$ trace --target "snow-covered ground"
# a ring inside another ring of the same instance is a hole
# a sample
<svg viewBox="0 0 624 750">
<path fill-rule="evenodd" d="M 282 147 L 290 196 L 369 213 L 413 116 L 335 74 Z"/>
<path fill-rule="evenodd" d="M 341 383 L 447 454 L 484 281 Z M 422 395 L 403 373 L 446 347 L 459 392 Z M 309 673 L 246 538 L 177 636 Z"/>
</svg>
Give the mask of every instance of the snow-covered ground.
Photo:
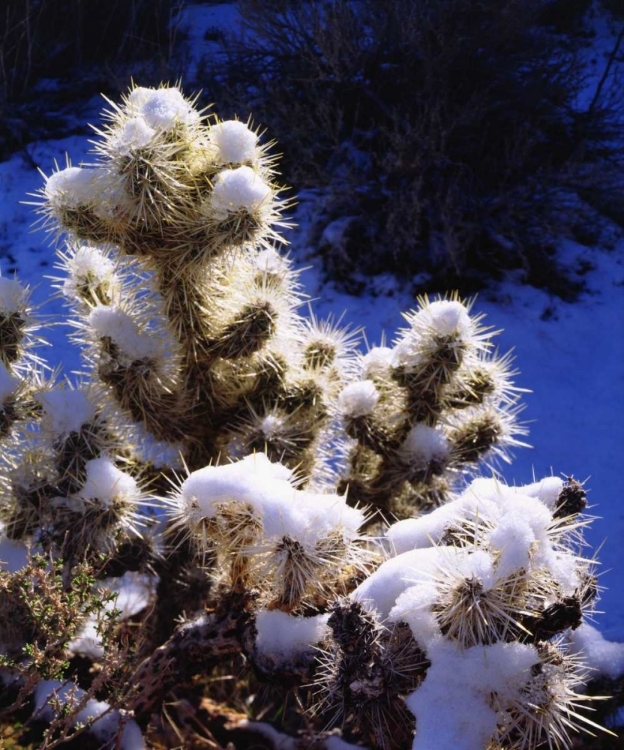
<svg viewBox="0 0 624 750">
<path fill-rule="evenodd" d="M 551 473 L 570 475 L 587 482 L 593 512 L 597 518 L 587 536 L 602 563 L 602 584 L 605 588 L 600 606 L 605 612 L 595 618 L 600 629 L 611 639 L 624 640 L 624 599 L 621 579 L 624 572 L 624 309 L 624 239 L 616 238 L 611 249 L 588 248 L 566 242 L 561 251 L 574 267 L 581 259 L 590 270 L 585 275 L 588 291 L 575 304 L 567 304 L 539 290 L 522 285 L 513 278 L 477 298 L 474 310 L 486 312 L 488 324 L 504 329 L 498 340 L 501 351 L 513 348 L 520 372 L 516 384 L 534 391 L 524 398 L 532 448 L 518 451 L 514 463 L 502 472 L 509 483 L 522 484 Z M 74 137 L 29 145 L 27 154 L 19 153 L 0 165 L 0 267 L 3 275 L 17 275 L 35 287 L 35 299 L 42 304 L 51 295 L 51 283 L 43 277 L 53 274 L 54 251 L 43 232 L 32 232 L 33 208 L 19 203 L 44 183 L 33 163 L 48 174 L 69 153 L 74 164 L 86 159 L 89 146 L 86 138 Z M 319 316 L 344 314 L 343 322 L 365 327 L 369 343 L 379 343 L 383 332 L 390 339 L 402 322 L 401 314 L 416 304 L 396 284 L 383 280 L 384 294 L 354 298 L 322 283 L 317 267 L 304 272 L 302 278 Z M 215 43 L 204 39 L 205 32 L 236 23 L 231 4 L 215 5 L 191 5 L 187 9 L 191 43 L 198 59 L 199 50 L 212 52 Z M 50 364 L 62 364 L 66 373 L 79 367 L 78 351 L 66 341 L 67 326 L 60 325 L 46 332 L 52 347 L 45 353 Z M 293 259 L 302 267 L 310 264 L 305 227 L 310 218 L 311 202 L 302 200 L 296 218 L 302 226 L 289 232 Z M 46 304 L 42 312 L 65 319 L 59 299 Z M 598 55 L 598 68 L 605 60 Z"/>
</svg>

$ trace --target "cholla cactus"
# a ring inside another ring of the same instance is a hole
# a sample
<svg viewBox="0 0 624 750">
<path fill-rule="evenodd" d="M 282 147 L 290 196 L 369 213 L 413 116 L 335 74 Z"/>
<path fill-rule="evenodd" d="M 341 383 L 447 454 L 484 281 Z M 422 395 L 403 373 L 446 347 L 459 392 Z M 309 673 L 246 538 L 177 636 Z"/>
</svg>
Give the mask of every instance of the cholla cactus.
<svg viewBox="0 0 624 750">
<path fill-rule="evenodd" d="M 307 747 L 334 748 L 343 741 L 322 731 L 330 722 L 348 738 L 376 748 L 454 749 L 568 747 L 570 732 L 590 722 L 577 709 L 586 672 L 580 657 L 568 654 L 564 639 L 580 626 L 597 592 L 592 563 L 579 554 L 585 494 L 580 483 L 552 478 L 528 487 L 510 488 L 495 479 L 476 479 L 458 495 L 458 480 L 508 453 L 524 432 L 517 422 L 520 391 L 512 382 L 511 358 L 492 351 L 493 332 L 457 296 L 421 302 L 392 347 L 374 347 L 364 357 L 355 354 L 356 333 L 298 313 L 304 298 L 291 265 L 276 249 L 284 207 L 269 149 L 248 124 L 202 112 L 176 88 L 133 88 L 120 105 L 111 104 L 96 140 L 94 165 L 61 169 L 47 178 L 39 204 L 49 230 L 70 235 L 60 254 L 58 290 L 69 304 L 73 337 L 82 349 L 85 371 L 79 384 L 58 383 L 32 351 L 38 340 L 36 315 L 20 282 L 0 278 L 1 523 L 5 545 L 31 545 L 44 551 L 62 576 L 63 598 L 35 591 L 42 605 L 20 607 L 20 628 L 0 628 L 0 643 L 10 643 L 10 685 L 22 702 L 40 662 L 20 662 L 24 634 L 37 632 L 29 612 L 53 613 L 72 597 L 73 575 L 85 565 L 98 579 L 91 592 L 113 591 L 120 609 L 82 607 L 72 622 L 54 630 L 54 654 L 65 681 L 39 683 L 33 701 L 44 718 L 67 733 L 88 718 L 96 741 L 141 747 L 140 729 L 150 734 L 165 703 L 199 710 L 214 669 L 219 674 L 242 654 L 264 684 L 297 688 L 312 715 L 301 739 Z M 252 725 L 220 707 L 213 725 L 245 733 Z M 102 670 L 89 688 L 75 659 L 98 661 Z M 0 610 L 8 611 L 23 580 L 7 578 Z M 370 536 L 370 518 L 401 517 L 378 538 Z M 103 616 L 120 629 L 117 646 L 101 633 Z"/>
<path fill-rule="evenodd" d="M 424 517 L 397 522 L 385 534 L 393 555 L 365 580 L 331 617 L 338 622 L 351 622 L 347 639 L 343 627 L 334 626 L 333 648 L 324 656 L 325 668 L 317 682 L 322 700 L 339 721 L 349 720 L 375 747 L 390 748 L 406 746 L 396 740 L 396 723 L 405 730 L 405 706 L 416 718 L 415 750 L 458 747 L 477 750 L 485 748 L 533 748 L 545 743 L 555 748 L 569 747 L 571 731 L 596 725 L 578 709 L 586 699 L 579 689 L 587 679 L 587 666 L 567 652 L 562 635 L 579 627 L 597 592 L 592 562 L 579 556 L 580 509 L 584 508 L 585 494 L 580 485 L 552 477 L 527 487 L 510 488 L 493 479 L 476 479 L 459 498 Z M 408 670 L 402 667 L 407 647 L 402 644 L 397 657 L 392 635 L 402 626 L 410 626 Z"/>
<path fill-rule="evenodd" d="M 328 425 L 350 343 L 326 326 L 307 326 L 295 311 L 302 301 L 295 274 L 273 248 L 285 203 L 274 180 L 273 161 L 253 130 L 240 121 L 221 121 L 196 110 L 177 88 L 148 89 L 136 87 L 119 106 L 113 104 L 96 146 L 97 161 L 94 167 L 68 167 L 47 178 L 42 209 L 51 224 L 73 234 L 74 240 L 62 257 L 67 277 L 61 285 L 77 316 L 78 335 L 91 371 L 128 419 L 141 423 L 155 439 L 175 445 L 191 470 L 259 450 L 297 470 L 303 480 L 323 476 L 323 431 Z"/>
<path fill-rule="evenodd" d="M 470 316 L 471 303 L 454 297 L 432 301 L 421 298 L 419 310 L 404 315 L 410 326 L 400 333 L 393 347 L 374 347 L 360 361 L 360 379 L 347 385 L 339 396 L 339 406 L 344 416 L 346 433 L 355 440 L 349 454 L 349 468 L 342 481 L 352 501 L 370 504 L 395 517 L 409 517 L 415 508 L 428 509 L 446 502 L 452 495 L 455 480 L 483 460 L 491 461 L 497 457 L 509 460 L 509 447 L 523 445 L 516 437 L 526 432 L 517 422 L 519 390 L 512 382 L 511 358 L 492 352 L 492 338 L 497 332 L 482 326 L 482 316 Z"/>
<path fill-rule="evenodd" d="M 169 502 L 176 522 L 198 541 L 200 547 L 214 550 L 220 565 L 226 568 L 230 586 L 235 590 L 258 589 L 269 607 L 291 611 L 297 608 L 306 597 L 317 601 L 335 596 L 345 578 L 355 576 L 363 567 L 366 557 L 358 531 L 365 519 L 363 512 L 347 506 L 344 496 L 320 494 L 295 488 L 291 482 L 293 472 L 280 464 L 272 464 L 264 454 L 255 454 L 229 466 L 205 468 L 192 473 Z"/>
</svg>

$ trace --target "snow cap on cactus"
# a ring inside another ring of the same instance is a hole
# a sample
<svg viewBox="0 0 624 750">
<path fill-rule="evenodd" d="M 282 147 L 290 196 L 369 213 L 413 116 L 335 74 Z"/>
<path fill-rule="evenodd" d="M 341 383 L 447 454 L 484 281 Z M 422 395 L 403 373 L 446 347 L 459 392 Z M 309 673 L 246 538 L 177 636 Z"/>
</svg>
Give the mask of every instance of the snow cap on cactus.
<svg viewBox="0 0 624 750">
<path fill-rule="evenodd" d="M 27 302 L 28 296 L 28 291 L 16 280 L 10 279 L 6 277 L 0 276 L 0 312 L 5 313 L 15 313 L 23 311 Z"/>
<path fill-rule="evenodd" d="M 407 698 L 407 705 L 416 718 L 418 729 L 412 750 L 437 750 L 441 748 L 461 747 L 465 750 L 481 750 L 489 746 L 500 719 L 497 709 L 499 705 L 505 705 L 515 697 L 526 682 L 532 666 L 540 660 L 534 647 L 517 643 L 502 643 L 462 650 L 447 641 L 440 640 L 431 646 L 428 652 L 431 665 L 421 686 Z"/>
<path fill-rule="evenodd" d="M 549 510 L 554 511 L 557 506 L 559 498 L 564 487 L 564 482 L 561 477 L 553 476 L 548 476 L 531 484 L 518 487 L 508 488 L 519 493 L 530 497 L 534 497 L 541 501 Z"/>
<path fill-rule="evenodd" d="M 37 401 L 42 405 L 44 412 L 43 423 L 54 436 L 66 435 L 72 432 L 79 432 L 82 426 L 92 420 L 95 415 L 95 408 L 84 390 L 64 388 L 58 388 L 46 391 L 37 395 Z"/>
<path fill-rule="evenodd" d="M 213 191 L 209 202 L 216 219 L 225 220 L 230 215 L 243 210 L 251 214 L 255 214 L 261 210 L 264 204 L 268 202 L 272 192 L 270 187 L 258 173 L 248 166 L 242 166 L 235 169 L 229 169 L 219 172 L 215 179 Z"/>
<path fill-rule="evenodd" d="M 391 368 L 394 358 L 394 354 L 391 348 L 383 346 L 374 346 L 362 357 L 362 372 L 364 377 L 369 378 L 378 375 L 383 376 Z"/>
<path fill-rule="evenodd" d="M 257 136 L 246 124 L 237 120 L 220 121 L 209 129 L 209 138 L 217 149 L 216 158 L 218 164 L 240 164 L 253 163 L 258 157 Z"/>
<path fill-rule="evenodd" d="M 455 334 L 466 336 L 472 326 L 467 307 L 458 300 L 436 300 L 423 307 L 411 320 L 411 324 L 414 329 L 429 328 L 435 335 L 447 337 Z"/>
<path fill-rule="evenodd" d="M 100 194 L 99 181 L 102 175 L 101 171 L 97 169 L 77 167 L 69 167 L 51 174 L 46 180 L 44 191 L 45 196 L 53 207 L 59 207 L 63 206 L 72 207 L 91 204 L 97 202 Z"/>
<path fill-rule="evenodd" d="M 453 370 L 461 360 L 463 351 L 470 349 L 476 352 L 487 349 L 488 339 L 493 334 L 480 326 L 481 316 L 469 316 L 470 302 L 464 303 L 457 298 L 430 301 L 427 297 L 419 298 L 420 309 L 403 315 L 410 326 L 401 332 L 393 349 L 395 365 L 405 367 L 408 372 L 428 365 L 432 357 L 436 359 L 440 345 L 446 350 L 445 360 L 450 352 L 454 352 L 458 360 L 453 365 Z"/>
<path fill-rule="evenodd" d="M 443 465 L 449 454 L 448 440 L 441 431 L 423 424 L 416 424 L 409 432 L 399 449 L 400 456 L 405 463 L 414 465 L 418 467 L 425 467 L 433 463 Z"/>
<path fill-rule="evenodd" d="M 131 475 L 118 469 L 110 459 L 105 457 L 89 460 L 85 465 L 87 476 L 86 482 L 78 494 L 78 497 L 88 500 L 96 500 L 106 507 L 111 507 L 115 502 L 122 501 L 133 503 L 138 499 L 139 493 L 137 482 Z"/>
<path fill-rule="evenodd" d="M 129 363 L 135 360 L 156 357 L 160 350 L 159 340 L 143 331 L 127 312 L 118 306 L 98 305 L 90 311 L 88 318 L 89 323 L 98 337 L 109 338 L 116 343 L 120 350 L 123 358 Z"/>
<path fill-rule="evenodd" d="M 379 400 L 380 394 L 372 381 L 368 380 L 349 384 L 341 391 L 338 401 L 338 407 L 340 412 L 345 416 L 355 418 L 367 415 L 371 413 Z"/>
<path fill-rule="evenodd" d="M 570 650 L 572 654 L 578 654 L 587 662 L 588 666 L 602 676 L 615 680 L 624 675 L 624 643 L 608 641 L 599 630 L 588 622 L 584 622 L 576 629 L 569 633 Z"/>
<path fill-rule="evenodd" d="M 186 517 L 191 523 L 215 517 L 223 503 L 239 503 L 250 507 L 256 519 L 261 523 L 265 538 L 277 539 L 288 536 L 303 543 L 314 543 L 333 531 L 339 530 L 349 539 L 353 539 L 365 519 L 362 512 L 347 505 L 344 497 L 336 495 L 322 495 L 296 489 L 291 483 L 292 471 L 280 464 L 271 462 L 264 454 L 253 454 L 237 462 L 222 466 L 209 466 L 194 472 L 182 483 L 179 493 L 169 502 L 173 507 L 173 513 L 183 521 Z"/>
<path fill-rule="evenodd" d="M 402 520 L 392 525 L 386 533 L 396 554 L 413 549 L 438 543 L 446 532 L 461 528 L 463 524 L 485 523 L 491 529 L 495 528 L 508 511 L 513 511 L 518 507 L 518 514 L 542 527 L 548 517 L 552 520 L 552 514 L 547 507 L 540 499 L 523 492 L 524 487 L 509 487 L 497 479 L 477 478 L 471 482 L 459 497 L 427 514 L 415 518 Z M 532 491 L 537 492 L 540 482 L 529 486 Z"/>
<path fill-rule="evenodd" d="M 259 251 L 253 258 L 253 264 L 257 270 L 269 276 L 282 276 L 286 271 L 287 265 L 285 261 L 273 247 L 267 247 Z"/>
<path fill-rule="evenodd" d="M 274 662 L 286 662 L 293 657 L 307 650 L 314 650 L 316 646 L 328 636 L 329 632 L 327 621 L 330 615 L 325 614 L 308 617 L 301 617 L 293 616 L 279 610 L 270 610 L 262 609 L 256 615 L 255 625 L 257 630 L 256 647 L 263 655 L 270 657 Z"/>
<path fill-rule="evenodd" d="M 147 147 L 152 141 L 156 134 L 156 130 L 148 124 L 144 117 L 140 116 L 132 117 L 121 124 L 119 128 L 115 130 L 111 137 L 109 144 L 112 153 L 116 153 L 121 156 L 128 156 L 135 151 Z"/>
<path fill-rule="evenodd" d="M 62 267 L 68 272 L 61 287 L 62 292 L 67 298 L 83 301 L 92 306 L 98 303 L 112 302 L 119 294 L 121 283 L 116 274 L 116 265 L 110 257 L 108 253 L 101 248 L 93 245 L 83 244 L 68 249 L 67 253 L 62 254 Z"/>
<path fill-rule="evenodd" d="M 248 502 L 265 482 L 289 482 L 292 476 L 292 471 L 278 463 L 270 462 L 264 453 L 255 453 L 239 461 L 221 466 L 209 466 L 192 472 L 182 484 L 177 499 L 181 514 L 195 506 L 197 517 L 212 518 L 216 514 L 219 504 L 232 500 L 243 502 Z"/>
<path fill-rule="evenodd" d="M 199 113 L 193 108 L 192 103 L 185 99 L 180 90 L 174 87 L 163 87 L 156 89 L 137 87 L 130 92 L 127 98 L 127 108 L 128 112 L 142 117 L 149 128 L 167 130 L 179 123 L 189 125 L 195 124 L 200 118 Z"/>
</svg>

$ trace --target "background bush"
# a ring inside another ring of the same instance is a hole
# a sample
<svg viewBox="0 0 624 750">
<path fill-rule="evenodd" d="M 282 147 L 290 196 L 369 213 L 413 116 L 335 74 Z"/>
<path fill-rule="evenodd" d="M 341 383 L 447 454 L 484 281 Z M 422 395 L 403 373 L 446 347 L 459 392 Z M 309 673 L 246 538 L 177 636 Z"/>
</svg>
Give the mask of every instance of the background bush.
<svg viewBox="0 0 624 750">
<path fill-rule="evenodd" d="M 134 76 L 153 82 L 180 75 L 180 71 L 171 71 L 178 37 L 178 19 L 183 0 L 108 0 L 104 2 L 89 0 L 6 0 L 1 5 L 0 20 L 0 153 L 11 150 L 36 136 L 43 120 L 67 103 L 102 92 L 113 95 L 125 87 L 129 68 Z M 68 128 L 64 122 L 60 127 L 65 134 Z"/>
<path fill-rule="evenodd" d="M 249 111 L 275 135 L 285 156 L 286 179 L 300 187 L 325 186 L 332 195 L 324 223 L 340 217 L 325 248 L 327 270 L 352 288 L 359 284 L 353 269 L 368 273 L 391 271 L 406 275 L 425 270 L 437 277 L 440 286 L 459 285 L 464 292 L 480 285 L 483 278 L 508 267 L 524 267 L 530 282 L 548 286 L 565 297 L 578 290 L 556 270 L 553 245 L 566 231 L 586 239 L 597 209 L 612 206 L 614 194 L 621 198 L 621 148 L 614 143 L 621 133 L 612 80 L 607 81 L 596 100 L 589 92 L 581 56 L 588 34 L 584 21 L 590 3 L 535 0 L 440 0 L 434 4 L 425 0 L 351 1 L 241 0 L 246 34 L 228 42 L 229 66 L 212 72 L 214 98 L 240 112 Z"/>
</svg>

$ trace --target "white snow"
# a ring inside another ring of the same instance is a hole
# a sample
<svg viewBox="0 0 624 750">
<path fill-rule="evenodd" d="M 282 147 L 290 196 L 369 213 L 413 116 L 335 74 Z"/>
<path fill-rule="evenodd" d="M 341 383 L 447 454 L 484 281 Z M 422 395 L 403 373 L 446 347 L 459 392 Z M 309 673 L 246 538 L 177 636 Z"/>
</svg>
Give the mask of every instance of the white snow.
<svg viewBox="0 0 624 750">
<path fill-rule="evenodd" d="M 255 266 L 262 272 L 271 275 L 282 275 L 285 271 L 285 263 L 282 257 L 272 248 L 266 248 L 257 253 L 253 260 Z"/>
<path fill-rule="evenodd" d="M 500 517 L 504 488 L 497 480 L 480 478 L 473 481 L 457 499 L 417 518 L 400 521 L 392 525 L 385 534 L 391 542 L 396 554 L 419 547 L 426 547 L 439 542 L 445 531 L 463 520 L 471 522 L 479 518 L 489 518 L 495 521 Z"/>
<path fill-rule="evenodd" d="M 271 195 L 271 189 L 259 174 L 257 174 L 250 166 L 243 166 L 233 169 L 229 169 L 219 172 L 215 178 L 214 187 L 210 199 L 211 207 L 216 219 L 225 220 L 229 214 L 244 210 L 250 213 L 255 213 L 264 205 L 268 203 Z"/>
<path fill-rule="evenodd" d="M 88 321 L 99 338 L 109 337 L 116 343 L 120 350 L 122 363 L 128 365 L 137 360 L 155 358 L 159 351 L 159 342 L 154 336 L 142 331 L 136 321 L 123 309 L 117 306 L 98 305 L 89 312 Z"/>
<path fill-rule="evenodd" d="M 567 596 L 579 585 L 578 568 L 574 561 L 574 556 L 561 549 L 553 532 L 554 490 L 560 485 L 547 479 L 544 483 L 536 482 L 527 488 L 534 495 L 522 494 L 523 487 L 509 487 L 495 479 L 480 478 L 473 481 L 460 497 L 429 513 L 393 524 L 386 533 L 392 553 L 400 556 L 409 550 L 429 547 L 440 542 L 445 532 L 454 528 L 460 529 L 464 523 L 481 525 L 480 542 L 496 559 L 496 573 L 501 579 L 523 570 L 549 569 Z M 535 495 L 542 495 L 547 502 L 552 503 L 551 508 Z"/>
<path fill-rule="evenodd" d="M 125 718 L 119 710 L 112 710 L 108 703 L 92 699 L 87 700 L 84 706 L 77 712 L 73 723 L 90 725 L 88 731 L 100 742 L 108 742 L 113 739 L 123 721 L 123 727 L 119 746 L 121 750 L 141 750 L 146 747 L 139 727 L 134 720 Z M 57 701 L 60 706 L 78 706 L 83 700 L 86 695 L 85 691 L 68 681 L 63 683 L 55 680 L 42 680 L 36 687 L 34 692 L 35 708 L 34 714 L 39 719 L 50 722 L 55 718 L 57 712 L 54 705 Z"/>
<path fill-rule="evenodd" d="M 508 483 L 522 486 L 548 474 L 555 483 L 563 473 L 587 481 L 591 511 L 599 516 L 586 535 L 594 550 L 600 547 L 601 585 L 607 588 L 601 595 L 598 626 L 609 638 L 624 640 L 624 597 L 620 596 L 624 554 L 624 517 L 621 511 L 621 499 L 624 494 L 624 475 L 621 470 L 621 455 L 624 448 L 624 374 L 621 343 L 624 339 L 624 241 L 614 232 L 612 248 L 586 247 L 570 241 L 561 241 L 560 252 L 572 274 L 582 261 L 589 269 L 583 277 L 589 291 L 574 304 L 561 301 L 545 291 L 526 286 L 514 275 L 478 297 L 471 312 L 488 314 L 485 322 L 503 330 L 497 341 L 502 352 L 514 347 L 519 376 L 516 383 L 533 391 L 523 396 L 533 450 L 517 450 L 513 464 L 505 471 Z M 88 140 L 84 135 L 28 144 L 29 160 L 20 152 L 0 164 L 0 240 L 14 255 L 2 258 L 3 280 L 17 268 L 21 280 L 33 286 L 33 301 L 46 304 L 42 312 L 67 318 L 59 300 L 49 300 L 51 289 L 44 278 L 53 262 L 53 253 L 43 233 L 31 233 L 32 207 L 19 203 L 42 186 L 41 176 L 32 166 L 32 160 L 50 175 L 58 158 L 67 151 L 77 163 L 88 158 Z M 315 312 L 319 317 L 346 312 L 345 319 L 365 328 L 370 345 L 392 339 L 401 321 L 401 313 L 414 307 L 413 296 L 399 285 L 371 279 L 371 287 L 381 291 L 374 298 L 365 294 L 360 297 L 344 294 L 323 279 L 317 259 L 313 269 L 302 272 L 301 284 L 315 300 Z M 238 23 L 238 10 L 225 2 L 216 6 L 188 5 L 185 10 L 190 36 L 197 49 L 217 53 L 217 43 L 203 41 L 204 31 L 210 27 L 226 28 Z M 299 227 L 286 235 L 292 246 L 292 256 L 301 267 L 310 265 L 312 254 L 307 232 L 317 195 L 297 190 L 299 203 L 295 219 Z M 54 365 L 62 363 L 66 373 L 80 368 L 79 349 L 66 341 L 67 328 L 60 326 L 42 332 L 54 346 L 40 352 Z M 607 47 L 594 56 L 597 79 L 605 65 Z M 0 300 L 6 305 L 4 281 L 0 281 Z M 100 106 L 96 103 L 90 119 L 95 123 Z M 551 500 L 539 497 L 552 509 Z M 374 375 L 374 365 L 365 374 Z"/>
<path fill-rule="evenodd" d="M 552 516 L 546 507 L 537 499 L 525 497 L 514 498 L 507 496 L 501 506 L 501 512 L 494 527 L 486 536 L 486 542 L 493 553 L 498 553 L 497 569 L 502 577 L 523 569 L 528 569 L 542 561 L 543 555 L 549 551 L 552 546 L 547 537 L 548 528 L 552 523 Z"/>
<path fill-rule="evenodd" d="M 431 665 L 421 686 L 407 698 L 406 704 L 415 716 L 418 728 L 412 750 L 439 750 L 444 747 L 465 750 L 482 750 L 487 747 L 500 718 L 492 706 L 494 694 L 498 703 L 504 706 L 512 701 L 518 690 L 527 680 L 531 666 L 538 662 L 537 650 L 532 646 L 516 643 L 499 643 L 462 650 L 446 640 L 440 639 L 431 645 L 427 652 Z"/>
<path fill-rule="evenodd" d="M 399 449 L 399 454 L 403 462 L 409 465 L 425 468 L 433 461 L 443 464 L 448 457 L 449 453 L 448 440 L 441 431 L 423 424 L 416 424 L 409 432 Z"/>
<path fill-rule="evenodd" d="M 341 391 L 338 401 L 338 409 L 343 415 L 354 418 L 365 416 L 371 413 L 379 400 L 380 395 L 372 381 L 367 380 L 349 384 Z"/>
<path fill-rule="evenodd" d="M 137 482 L 133 477 L 117 468 L 109 458 L 101 457 L 86 462 L 85 466 L 87 474 L 87 479 L 77 496 L 86 500 L 97 500 L 107 508 L 120 498 L 129 501 L 136 499 L 138 492 Z"/>
<path fill-rule="evenodd" d="M 101 248 L 91 245 L 81 245 L 73 249 L 72 254 L 68 255 L 66 265 L 69 273 L 63 282 L 62 291 L 66 296 L 73 297 L 78 296 L 78 288 L 87 285 L 91 287 L 104 283 L 110 286 L 114 281 L 115 264 Z"/>
<path fill-rule="evenodd" d="M 418 330 L 429 327 L 437 336 L 450 336 L 456 333 L 464 337 L 472 330 L 472 325 L 468 311 L 461 302 L 450 300 L 437 300 L 428 304 L 415 316 L 410 321 L 412 328 Z"/>
<path fill-rule="evenodd" d="M 553 476 L 549 476 L 527 485 L 512 488 L 514 491 L 529 497 L 535 497 L 545 504 L 547 508 L 553 511 L 556 509 L 558 498 L 564 486 L 564 481 L 561 477 Z"/>
<path fill-rule="evenodd" d="M 257 143 L 258 137 L 249 127 L 239 120 L 229 120 L 220 122 L 210 128 L 209 135 L 210 139 L 217 149 L 217 164 L 242 164 L 255 161 L 258 155 Z"/>
<path fill-rule="evenodd" d="M 29 557 L 27 546 L 20 542 L 14 541 L 5 536 L 4 529 L 4 524 L 0 523 L 0 568 L 11 573 L 16 572 L 24 567 L 28 562 Z"/>
<path fill-rule="evenodd" d="M 95 408 L 84 391 L 79 389 L 59 388 L 51 390 L 44 391 L 36 396 L 37 401 L 43 406 L 44 412 L 43 420 L 46 427 L 56 436 L 66 435 L 71 432 L 79 432 L 82 425 L 92 420 L 95 414 Z"/>
<path fill-rule="evenodd" d="M 16 280 L 10 279 L 4 276 L 0 276 L 0 311 L 4 313 L 14 313 L 22 311 L 28 297 L 28 291 Z"/>
<path fill-rule="evenodd" d="M 333 532 L 341 532 L 345 540 L 353 540 L 364 520 L 364 512 L 347 506 L 345 498 L 332 494 L 318 494 L 297 489 L 290 484 L 292 472 L 280 464 L 270 462 L 264 454 L 252 454 L 239 461 L 222 466 L 210 466 L 193 472 L 182 484 L 179 492 L 170 502 L 173 506 L 173 513 L 196 524 L 201 518 L 213 518 L 219 513 L 221 504 L 234 502 L 250 508 L 256 521 L 261 524 L 263 536 L 267 542 L 277 542 L 287 536 L 309 548 Z"/>
<path fill-rule="evenodd" d="M 79 167 L 68 167 L 62 170 L 54 172 L 46 179 L 44 194 L 53 206 L 64 206 L 75 207 L 92 203 L 98 198 L 99 192 L 98 182 L 102 175 L 99 169 Z"/>
<path fill-rule="evenodd" d="M 382 375 L 387 372 L 392 365 L 394 360 L 394 353 L 392 349 L 388 347 L 374 346 L 362 357 L 362 369 L 364 377 L 368 378 L 377 375 Z"/>
<path fill-rule="evenodd" d="M 145 118 L 141 116 L 135 116 L 125 121 L 116 130 L 112 132 L 108 140 L 109 147 L 120 156 L 129 156 L 133 151 L 147 147 L 156 134 L 156 130 L 148 124 Z"/>
<path fill-rule="evenodd" d="M 153 597 L 157 579 L 146 575 L 127 571 L 122 577 L 105 579 L 98 586 L 104 588 L 117 594 L 114 600 L 107 602 L 105 606 L 105 612 L 109 613 L 114 610 L 119 612 L 117 619 L 122 621 L 138 613 L 148 605 Z M 78 634 L 68 645 L 68 649 L 71 653 L 83 655 L 95 661 L 101 658 L 104 653 L 102 638 L 97 629 L 98 623 L 97 618 L 91 615 L 83 623 Z"/>
<path fill-rule="evenodd" d="M 259 426 L 260 431 L 265 438 L 269 440 L 276 438 L 283 431 L 284 425 L 284 420 L 282 417 L 272 414 L 268 414 L 261 419 Z"/>
<path fill-rule="evenodd" d="M 277 662 L 285 662 L 293 656 L 307 650 L 314 649 L 329 633 L 327 622 L 329 614 L 306 617 L 299 617 L 293 616 L 279 610 L 261 610 L 257 613 L 255 623 L 257 631 L 256 646 L 260 653 L 265 654 Z"/>
<path fill-rule="evenodd" d="M 575 630 L 570 632 L 569 637 L 571 652 L 580 654 L 586 663 L 599 674 L 612 679 L 616 679 L 624 675 L 624 643 L 613 642 L 606 639 L 599 630 L 590 624 L 585 622 Z"/>
<path fill-rule="evenodd" d="M 180 90 L 174 87 L 153 89 L 136 86 L 128 96 L 128 112 L 142 117 L 148 128 L 167 130 L 179 123 L 188 125 L 196 123 L 199 119 L 199 114 L 185 99 Z M 144 139 L 147 131 L 143 130 L 140 137 Z"/>
<path fill-rule="evenodd" d="M 351 595 L 351 598 L 369 608 L 377 611 L 383 620 L 388 617 L 398 598 L 405 590 L 415 584 L 428 583 L 432 581 L 437 571 L 447 556 L 452 558 L 466 553 L 455 548 L 430 547 L 423 549 L 412 550 L 389 559 L 359 585 Z"/>
</svg>

